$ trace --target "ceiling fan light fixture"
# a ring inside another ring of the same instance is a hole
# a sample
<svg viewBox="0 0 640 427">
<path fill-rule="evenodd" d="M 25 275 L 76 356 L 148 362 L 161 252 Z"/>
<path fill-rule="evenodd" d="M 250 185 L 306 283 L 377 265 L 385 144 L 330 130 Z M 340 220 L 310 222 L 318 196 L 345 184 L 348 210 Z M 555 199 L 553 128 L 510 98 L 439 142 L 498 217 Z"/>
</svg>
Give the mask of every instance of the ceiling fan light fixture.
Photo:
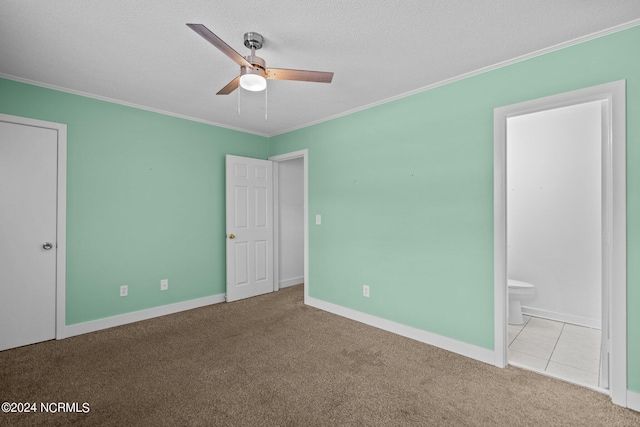
<svg viewBox="0 0 640 427">
<path fill-rule="evenodd" d="M 252 91 L 262 91 L 266 89 L 266 79 L 281 80 L 289 80 L 311 82 L 331 83 L 334 72 L 329 72 L 274 68 L 267 68 L 265 60 L 255 55 L 255 51 L 263 47 L 264 38 L 257 32 L 247 32 L 244 36 L 244 45 L 252 50 L 250 55 L 243 57 L 230 46 L 202 24 L 187 23 L 186 25 L 227 56 L 241 68 L 240 76 L 236 77 L 220 90 L 216 95 L 228 95 L 239 87 Z"/>
<path fill-rule="evenodd" d="M 265 90 L 267 83 L 265 78 L 262 74 L 261 70 L 257 69 L 251 69 L 243 67 L 242 73 L 239 84 L 243 89 L 256 92 Z"/>
</svg>

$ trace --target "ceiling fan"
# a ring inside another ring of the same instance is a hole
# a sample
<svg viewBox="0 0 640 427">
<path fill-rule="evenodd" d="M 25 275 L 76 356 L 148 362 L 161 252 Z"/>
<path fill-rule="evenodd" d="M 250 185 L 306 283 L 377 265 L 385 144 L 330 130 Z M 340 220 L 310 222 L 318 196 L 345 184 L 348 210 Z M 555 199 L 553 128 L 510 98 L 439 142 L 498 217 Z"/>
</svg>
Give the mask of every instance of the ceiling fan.
<svg viewBox="0 0 640 427">
<path fill-rule="evenodd" d="M 239 87 L 252 91 L 260 91 L 266 89 L 266 79 L 303 81 L 312 82 L 331 83 L 333 76 L 333 72 L 312 71 L 276 68 L 267 68 L 265 60 L 255 55 L 255 51 L 263 46 L 263 37 L 255 32 L 248 32 L 244 34 L 244 45 L 251 50 L 251 54 L 243 57 L 231 47 L 202 24 L 185 24 L 225 54 L 240 66 L 240 74 L 219 91 L 216 95 L 227 95 Z"/>
</svg>

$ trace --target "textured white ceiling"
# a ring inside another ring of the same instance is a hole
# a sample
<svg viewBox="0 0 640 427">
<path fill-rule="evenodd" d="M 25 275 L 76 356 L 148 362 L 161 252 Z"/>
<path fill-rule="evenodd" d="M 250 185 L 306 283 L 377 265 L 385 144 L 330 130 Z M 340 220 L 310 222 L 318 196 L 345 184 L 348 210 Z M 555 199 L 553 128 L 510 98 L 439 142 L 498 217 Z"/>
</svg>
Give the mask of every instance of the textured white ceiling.
<svg viewBox="0 0 640 427">
<path fill-rule="evenodd" d="M 274 135 L 315 123 L 489 66 L 640 19 L 640 0 L 325 0 L 321 1 L 263 0 L 107 0 L 0 0 L 0 75 L 123 102 L 263 135 Z M 225 97 L 214 94 L 239 73 L 238 66 L 184 24 L 201 22 L 244 56 L 243 33 L 256 30 L 265 37 L 264 47 L 257 53 L 272 67 L 335 72 L 332 84 L 269 80 L 268 90 L 268 122 L 264 118 L 264 93 L 241 92 L 241 111 L 238 117 L 238 91 Z"/>
</svg>

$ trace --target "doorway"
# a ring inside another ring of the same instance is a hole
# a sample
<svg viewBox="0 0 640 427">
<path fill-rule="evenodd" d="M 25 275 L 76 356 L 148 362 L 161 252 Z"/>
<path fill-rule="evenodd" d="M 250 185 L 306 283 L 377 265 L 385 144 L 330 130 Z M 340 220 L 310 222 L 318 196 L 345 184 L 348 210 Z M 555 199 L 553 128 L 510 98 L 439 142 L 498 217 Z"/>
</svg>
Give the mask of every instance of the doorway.
<svg viewBox="0 0 640 427">
<path fill-rule="evenodd" d="M 601 357 L 601 318 L 608 315 L 602 305 L 602 163 L 601 158 L 603 134 L 601 128 L 603 100 L 579 104 L 507 118 L 507 282 L 533 284 L 526 293 L 523 288 L 515 288 L 519 295 L 508 293 L 510 310 L 508 317 L 508 362 L 512 365 L 558 377 L 591 388 L 607 389 L 608 369 L 600 369 L 607 361 Z"/>
<path fill-rule="evenodd" d="M 7 349 L 63 337 L 65 320 L 66 210 L 66 125 L 19 117 L 0 114 L 0 197 L 2 201 L 0 213 L 0 323 L 3 327 L 0 331 L 0 350 Z"/>
<path fill-rule="evenodd" d="M 604 382 L 614 403 L 626 407 L 626 192 L 625 147 L 626 143 L 625 128 L 625 81 L 612 83 L 498 108 L 494 112 L 494 270 L 495 328 L 495 366 L 503 367 L 508 364 L 507 353 L 508 336 L 507 329 L 507 306 L 508 258 L 507 199 L 508 189 L 507 178 L 507 122 L 511 118 L 597 101 L 602 105 L 601 114 L 602 136 L 601 141 L 602 165 L 602 221 L 602 292 L 601 296 L 602 324 L 602 369 L 606 371 Z"/>
<path fill-rule="evenodd" d="M 277 223 L 277 245 L 279 256 L 278 274 L 279 278 L 274 284 L 276 289 L 280 289 L 304 283 L 304 192 L 303 185 L 304 159 L 300 157 L 277 163 L 277 178 L 274 191 L 277 195 L 278 204 L 274 206 L 278 213 L 274 216 Z"/>
<path fill-rule="evenodd" d="M 274 188 L 278 190 L 274 191 L 274 211 L 275 225 L 274 230 L 276 237 L 274 241 L 274 291 L 283 287 L 303 283 L 305 304 L 307 303 L 308 295 L 308 149 L 298 151 L 270 157 L 269 160 L 274 161 Z M 298 186 L 284 189 L 288 194 L 284 196 L 284 201 L 278 189 L 282 188 L 282 179 L 302 179 Z M 280 224 L 292 216 L 296 217 L 295 224 L 288 223 L 283 230 Z M 282 258 L 291 256 L 295 259 L 287 261 Z M 295 206 L 284 206 L 284 202 Z"/>
</svg>

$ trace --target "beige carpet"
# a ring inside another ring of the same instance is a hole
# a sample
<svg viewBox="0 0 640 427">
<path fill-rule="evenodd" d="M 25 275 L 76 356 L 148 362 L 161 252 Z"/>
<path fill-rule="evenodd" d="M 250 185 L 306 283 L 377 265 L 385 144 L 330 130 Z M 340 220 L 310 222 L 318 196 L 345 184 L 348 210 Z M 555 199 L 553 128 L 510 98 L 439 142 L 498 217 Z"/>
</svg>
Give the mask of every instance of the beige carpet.
<svg viewBox="0 0 640 427">
<path fill-rule="evenodd" d="M 0 425 L 211 426 L 403 426 L 407 425 L 496 426 L 640 426 L 640 413 L 612 405 L 608 396 L 516 368 L 501 369 L 305 306 L 302 302 L 301 285 L 271 294 L 229 304 L 220 304 L 76 337 L 0 352 L 0 402 L 36 402 L 39 413 L 0 413 Z M 83 403 L 89 403 L 89 413 L 40 413 L 40 403 L 75 402 L 81 412 Z"/>
</svg>

